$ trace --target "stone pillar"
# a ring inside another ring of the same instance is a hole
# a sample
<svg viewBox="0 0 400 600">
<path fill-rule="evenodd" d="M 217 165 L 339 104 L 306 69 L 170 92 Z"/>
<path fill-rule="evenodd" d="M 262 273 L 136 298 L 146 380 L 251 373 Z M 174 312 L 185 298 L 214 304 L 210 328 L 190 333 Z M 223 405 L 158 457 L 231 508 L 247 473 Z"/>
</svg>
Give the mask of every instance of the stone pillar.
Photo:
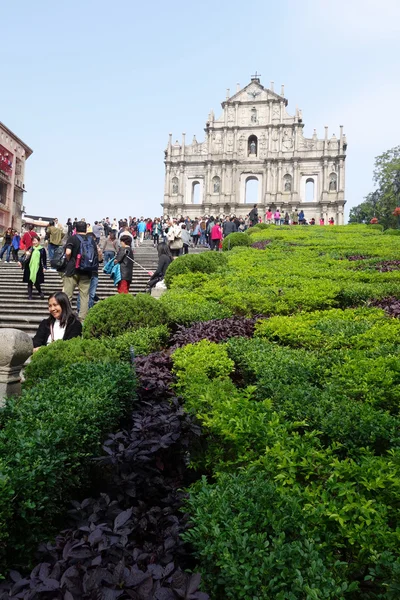
<svg viewBox="0 0 400 600">
<path fill-rule="evenodd" d="M 323 183 L 322 188 L 323 192 L 327 192 L 328 190 L 328 172 L 327 174 L 328 168 L 328 160 L 326 159 L 324 159 L 323 166 Z"/>
<path fill-rule="evenodd" d="M 344 167 L 344 163 L 342 157 L 339 161 L 339 175 L 338 180 L 339 178 L 338 185 L 338 191 L 343 192 L 344 192 L 345 184 Z"/>
<path fill-rule="evenodd" d="M 221 183 L 220 194 L 225 195 L 226 193 L 226 165 L 224 162 L 222 165 L 221 179 Z"/>
<path fill-rule="evenodd" d="M 30 336 L 20 330 L 8 328 L 3 328 L 1 332 L 0 359 L 0 405 L 3 405 L 6 397 L 13 395 L 19 395 L 21 391 L 21 370 L 24 364 L 33 351 L 33 344 Z"/>
<path fill-rule="evenodd" d="M 185 176 L 185 168 L 183 164 L 181 164 L 179 169 L 180 173 L 179 178 L 179 185 L 178 204 L 182 204 L 186 202 L 185 193 L 185 183 L 186 185 Z M 189 197 L 188 203 L 190 203 L 192 199 L 190 198 Z"/>
</svg>

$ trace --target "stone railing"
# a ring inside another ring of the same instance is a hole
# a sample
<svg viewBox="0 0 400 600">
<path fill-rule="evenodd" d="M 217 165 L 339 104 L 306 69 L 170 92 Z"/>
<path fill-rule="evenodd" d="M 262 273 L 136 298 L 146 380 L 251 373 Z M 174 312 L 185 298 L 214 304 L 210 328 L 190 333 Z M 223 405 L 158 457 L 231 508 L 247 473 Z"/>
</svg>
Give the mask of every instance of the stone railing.
<svg viewBox="0 0 400 600">
<path fill-rule="evenodd" d="M 29 335 L 17 329 L 5 328 L 0 330 L 0 405 L 3 405 L 6 397 L 14 395 L 19 395 L 21 391 L 21 371 L 27 359 L 32 355 L 33 349 L 33 345 L 32 340 Z"/>
</svg>

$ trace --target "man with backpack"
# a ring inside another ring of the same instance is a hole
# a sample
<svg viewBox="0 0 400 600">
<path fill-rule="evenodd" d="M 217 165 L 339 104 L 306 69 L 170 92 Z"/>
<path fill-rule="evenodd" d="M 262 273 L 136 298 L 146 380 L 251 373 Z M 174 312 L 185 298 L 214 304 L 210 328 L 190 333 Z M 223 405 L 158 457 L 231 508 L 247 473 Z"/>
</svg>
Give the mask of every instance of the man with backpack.
<svg viewBox="0 0 400 600">
<path fill-rule="evenodd" d="M 76 223 L 76 235 L 70 236 L 67 241 L 65 248 L 66 263 L 63 281 L 63 290 L 72 302 L 73 294 L 76 286 L 78 286 L 80 297 L 80 304 L 79 317 L 82 322 L 85 318 L 88 311 L 90 283 L 93 272 L 98 271 L 99 265 L 97 246 L 95 241 L 91 235 L 86 235 L 87 225 L 83 220 Z"/>
</svg>

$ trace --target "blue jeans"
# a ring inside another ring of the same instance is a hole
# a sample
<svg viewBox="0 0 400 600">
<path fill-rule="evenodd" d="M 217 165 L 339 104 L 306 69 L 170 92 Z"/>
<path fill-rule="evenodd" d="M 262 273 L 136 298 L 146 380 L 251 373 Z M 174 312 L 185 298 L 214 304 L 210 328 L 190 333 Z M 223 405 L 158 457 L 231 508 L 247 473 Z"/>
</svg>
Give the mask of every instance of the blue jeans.
<svg viewBox="0 0 400 600">
<path fill-rule="evenodd" d="M 104 265 L 108 262 L 115 257 L 115 252 L 111 251 L 104 251 Z"/>
<path fill-rule="evenodd" d="M 12 246 L 11 244 L 4 244 L 1 250 L 0 255 L 0 261 L 7 250 L 6 262 L 10 262 L 10 257 Z"/>
<path fill-rule="evenodd" d="M 51 261 L 53 259 L 55 251 L 58 247 L 58 246 L 49 242 L 48 245 L 48 253 L 49 261 Z"/>
<path fill-rule="evenodd" d="M 98 283 L 98 275 L 93 275 L 91 278 L 89 290 L 89 300 L 88 307 L 89 309 L 93 307 L 94 305 L 94 297 L 96 296 L 96 292 Z M 77 301 L 77 311 L 79 314 L 80 310 L 80 295 L 78 292 Z"/>
</svg>

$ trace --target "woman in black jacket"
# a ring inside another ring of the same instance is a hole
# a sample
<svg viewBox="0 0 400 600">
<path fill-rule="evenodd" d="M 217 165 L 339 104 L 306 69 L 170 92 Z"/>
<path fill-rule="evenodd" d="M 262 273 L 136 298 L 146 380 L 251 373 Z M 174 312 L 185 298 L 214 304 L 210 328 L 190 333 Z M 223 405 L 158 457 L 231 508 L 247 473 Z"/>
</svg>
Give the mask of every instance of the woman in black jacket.
<svg viewBox="0 0 400 600">
<path fill-rule="evenodd" d="M 33 285 L 37 290 L 41 299 L 45 299 L 40 285 L 44 283 L 44 272 L 47 267 L 47 259 L 46 250 L 40 246 L 39 238 L 35 237 L 32 240 L 32 247 L 28 249 L 23 257 L 22 256 L 19 263 L 21 267 L 23 265 L 24 270 L 23 275 L 23 282 L 28 284 L 28 299 L 32 300 Z"/>
<path fill-rule="evenodd" d="M 173 256 L 167 243 L 163 242 L 158 245 L 158 254 L 159 258 L 158 265 L 156 271 L 152 275 L 147 285 L 147 287 L 150 291 L 159 281 L 163 280 L 167 269 L 173 260 Z"/>
<path fill-rule="evenodd" d="M 42 321 L 33 339 L 34 352 L 38 350 L 41 346 L 45 346 L 53 342 L 61 339 L 66 340 L 81 336 L 82 332 L 82 324 L 73 312 L 67 295 L 63 292 L 57 292 L 49 296 L 48 305 L 50 316 Z"/>
<path fill-rule="evenodd" d="M 131 246 L 133 238 L 127 235 L 121 235 L 119 240 L 121 246 L 114 260 L 115 264 L 119 263 L 121 272 L 121 279 L 118 284 L 118 293 L 129 293 L 129 288 L 132 281 L 133 273 L 133 252 Z"/>
</svg>

